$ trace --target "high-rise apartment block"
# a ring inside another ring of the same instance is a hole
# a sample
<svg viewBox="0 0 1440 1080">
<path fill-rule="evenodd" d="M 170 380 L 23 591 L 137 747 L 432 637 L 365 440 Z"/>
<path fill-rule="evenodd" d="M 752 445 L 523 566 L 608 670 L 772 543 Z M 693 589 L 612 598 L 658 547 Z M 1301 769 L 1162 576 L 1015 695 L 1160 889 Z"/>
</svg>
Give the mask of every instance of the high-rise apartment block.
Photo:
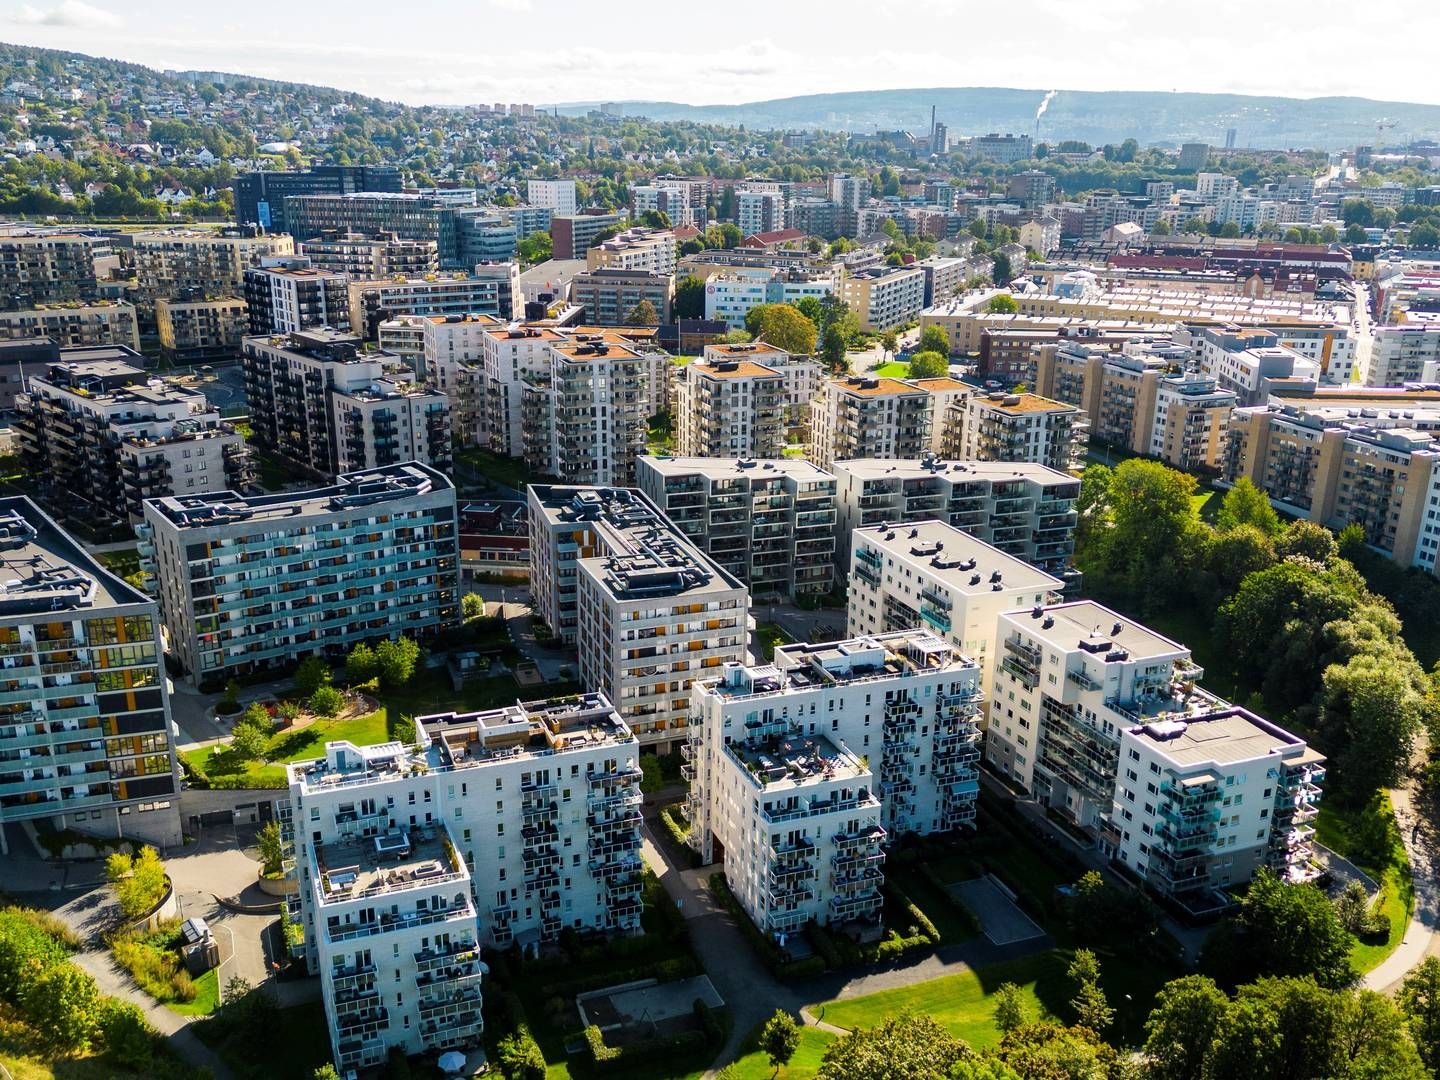
<svg viewBox="0 0 1440 1080">
<path fill-rule="evenodd" d="M 599 326 L 625 326 L 635 321 L 637 308 L 642 302 L 651 305 L 657 324 L 669 323 L 674 290 L 674 279 L 672 275 L 639 270 L 600 268 L 576 274 L 570 284 L 570 302 L 586 309 L 585 318 L 587 323 Z"/>
<path fill-rule="evenodd" d="M 981 739 L 979 669 L 975 663 L 929 632 L 912 630 L 823 644 L 795 644 L 777 648 L 773 665 L 726 664 L 718 677 L 694 684 L 686 746 L 692 842 L 707 860 L 723 846 L 727 881 L 743 908 L 761 930 L 776 937 L 799 930 L 810 921 L 837 927 L 874 928 L 880 921 L 885 837 L 974 826 Z"/>
<path fill-rule="evenodd" d="M 1400 387 L 1409 382 L 1440 382 L 1440 326 L 1422 323 L 1415 325 L 1378 326 L 1373 328 L 1371 351 L 1365 381 L 1369 387 Z"/>
<path fill-rule="evenodd" d="M 452 273 L 410 278 L 397 277 L 383 280 L 353 281 L 348 282 L 348 322 L 352 330 L 368 339 L 375 338 L 379 322 L 398 314 L 431 315 L 459 315 L 484 314 L 509 317 L 514 291 L 510 280 L 513 264 L 506 264 L 500 274 L 487 273 L 483 275 Z"/>
<path fill-rule="evenodd" d="M 249 332 L 254 335 L 289 334 L 321 328 L 347 331 L 351 328 L 346 275 L 313 267 L 304 259 L 267 261 L 265 265 L 248 269 L 244 272 L 243 289 L 249 316 Z"/>
<path fill-rule="evenodd" d="M 171 364 L 192 364 L 215 359 L 228 359 L 239 355 L 242 340 L 250 331 L 248 308 L 244 300 L 235 296 L 208 298 L 156 300 L 155 311 L 158 335 L 162 354 Z"/>
<path fill-rule="evenodd" d="M 872 376 L 853 376 L 826 380 L 819 388 L 811 412 L 812 437 L 809 458 L 822 468 L 830 468 L 835 461 L 865 457 L 921 458 L 930 449 L 931 397 L 925 390 L 902 380 Z"/>
<path fill-rule="evenodd" d="M 1076 406 L 1026 393 L 977 392 L 958 396 L 951 407 L 943 448 L 947 457 L 965 460 L 1037 463 L 1062 472 L 1078 468 L 1083 456 L 1089 427 Z"/>
<path fill-rule="evenodd" d="M 255 235 L 253 230 L 229 229 L 169 228 L 132 233 L 137 302 L 151 309 L 161 299 L 174 299 L 186 296 L 240 295 L 244 287 L 247 271 L 273 259 L 282 259 L 294 256 L 295 248 L 292 238 L 286 235 Z"/>
<path fill-rule="evenodd" d="M 301 171 L 255 172 L 235 177 L 235 217 L 241 225 L 255 225 L 273 233 L 295 232 L 287 218 L 285 200 L 290 196 L 306 194 L 322 194 L 339 195 L 357 192 L 398 193 L 402 190 L 402 175 L 396 166 L 344 166 L 324 165 Z"/>
<path fill-rule="evenodd" d="M 50 337 L 61 347 L 125 346 L 133 350 L 140 348 L 136 308 L 132 303 L 97 300 L 88 302 L 75 302 L 9 311 L 0 311 L 0 340 Z"/>
<path fill-rule="evenodd" d="M 0 306 L 9 309 L 31 308 L 36 305 L 90 299 L 96 295 L 97 277 L 95 262 L 96 238 L 77 234 L 30 234 L 18 232 L 0 236 Z"/>
<path fill-rule="evenodd" d="M 648 360 L 634 349 L 614 343 L 597 334 L 583 334 L 546 344 L 548 368 L 527 378 L 522 399 L 522 436 L 526 462 L 535 472 L 576 484 L 608 486 L 634 485 L 635 459 L 644 447 L 648 417 L 654 414 L 649 397 Z"/>
<path fill-rule="evenodd" d="M 1312 877 L 1311 827 L 1324 761 L 1295 736 L 1245 710 L 1214 697 L 1195 684 L 1204 673 L 1191 659 L 1189 649 L 1089 600 L 1006 612 L 999 619 L 1000 648 L 994 657 L 986 757 L 995 770 L 1100 842 L 1101 850 L 1119 860 L 1161 894 L 1198 910 L 1217 907 L 1216 889 L 1247 882 L 1259 866 L 1270 866 L 1291 881 Z"/>
<path fill-rule="evenodd" d="M 449 473 L 453 460 L 450 400 L 443 392 L 416 382 L 412 371 L 404 368 L 363 385 L 333 388 L 332 400 L 336 455 L 335 472 L 345 473 L 405 462 L 417 462 Z"/>
<path fill-rule="evenodd" d="M 834 464 L 840 555 L 848 557 L 852 532 L 863 527 L 928 520 L 940 520 L 1065 581 L 1068 588 L 1078 583 L 1079 575 L 1072 565 L 1080 483 L 1075 476 L 1037 464 L 968 461 L 950 462 L 928 458 L 919 460 L 854 459 Z"/>
<path fill-rule="evenodd" d="M 674 275 L 677 257 L 677 243 L 673 230 L 635 227 L 628 229 L 589 248 L 585 255 L 588 270 L 595 270 L 603 268 L 641 272 L 662 275 Z"/>
<path fill-rule="evenodd" d="M 533 608 L 557 637 L 578 647 L 580 681 L 605 693 L 644 745 L 673 750 L 683 736 L 691 682 L 714 672 L 725 662 L 745 659 L 749 594 L 742 584 L 700 551 L 636 489 L 547 487 L 532 485 L 528 492 L 531 551 L 531 591 Z"/>
<path fill-rule="evenodd" d="M 532 179 L 527 181 L 527 202 L 532 206 L 551 210 L 556 215 L 573 215 L 577 213 L 578 207 L 575 181 L 571 179 L 548 180 L 542 179 Z"/>
<path fill-rule="evenodd" d="M 1063 585 L 1061 580 L 942 521 L 924 521 L 895 525 L 878 525 L 856 530 L 851 536 L 850 587 L 848 606 L 848 633 L 856 637 L 916 627 L 927 628 L 979 662 L 987 684 L 989 657 L 995 654 L 996 623 L 1000 612 L 1046 603 L 1058 595 Z"/>
<path fill-rule="evenodd" d="M 552 253 L 555 260 L 582 260 L 601 232 L 607 232 L 625 221 L 625 214 L 613 212 L 575 213 L 564 214 L 557 212 L 551 218 Z"/>
<path fill-rule="evenodd" d="M 342 475 L 330 486 L 296 493 L 243 497 L 231 492 L 152 499 L 144 503 L 141 555 L 157 583 L 156 591 L 174 654 L 195 683 L 220 685 L 233 676 L 292 664 L 310 654 L 339 659 L 357 642 L 400 636 L 424 637 L 459 623 L 458 538 L 454 485 L 444 475 L 424 465 L 409 463 Z"/>
<path fill-rule="evenodd" d="M 920 267 L 874 267 L 847 274 L 840 283 L 839 295 L 858 316 L 863 330 L 876 333 L 895 328 L 918 319 L 925 306 L 926 274 Z"/>
<path fill-rule="evenodd" d="M 143 357 L 125 348 L 65 350 L 44 375 L 31 375 L 27 393 L 16 398 L 18 444 L 23 462 L 49 504 L 97 521 L 140 520 L 143 499 L 173 494 L 199 494 L 246 485 L 253 477 L 251 457 L 244 440 L 200 391 L 146 375 Z"/>
<path fill-rule="evenodd" d="M 836 517 L 834 476 L 801 459 L 754 460 L 723 457 L 643 457 L 638 458 L 638 486 L 697 547 L 748 587 L 755 599 L 829 593 L 835 583 Z"/>
<path fill-rule="evenodd" d="M 361 192 L 345 194 L 317 194 L 290 196 L 285 200 L 285 215 L 289 231 L 300 241 L 332 234 L 392 234 L 401 239 L 436 243 L 441 269 L 464 269 L 458 260 L 456 219 L 460 211 L 436 198 L 412 194 Z"/>
<path fill-rule="evenodd" d="M 0 592 L 0 649 L 4 653 L 3 686 L 6 701 L 0 714 L 0 853 L 8 852 L 4 835 L 8 822 L 45 820 L 57 831 L 68 829 L 165 845 L 180 843 L 180 818 L 175 800 L 178 787 L 157 603 L 111 573 L 25 497 L 0 498 L 0 561 L 4 567 Z"/>
<path fill-rule="evenodd" d="M 707 345 L 702 358 L 681 368 L 676 375 L 676 402 L 677 448 L 682 455 L 704 457 L 779 457 L 788 444 L 790 429 L 807 421 L 810 403 L 821 378 L 819 366 L 807 356 L 793 356 L 765 342 Z"/>
<path fill-rule="evenodd" d="M 438 247 L 435 241 L 402 239 L 392 234 L 371 235 L 336 232 L 304 239 L 298 245 L 299 251 L 315 268 L 344 274 L 351 278 L 363 281 L 396 276 L 415 277 L 436 273 L 439 269 Z"/>
</svg>

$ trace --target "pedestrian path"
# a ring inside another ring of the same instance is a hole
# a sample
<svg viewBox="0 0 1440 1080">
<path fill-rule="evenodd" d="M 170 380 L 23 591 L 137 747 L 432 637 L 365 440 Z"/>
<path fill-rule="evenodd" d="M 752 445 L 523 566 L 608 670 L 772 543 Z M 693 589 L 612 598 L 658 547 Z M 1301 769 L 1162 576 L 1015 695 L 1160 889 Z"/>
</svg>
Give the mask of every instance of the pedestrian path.
<svg viewBox="0 0 1440 1080">
<path fill-rule="evenodd" d="M 1388 958 L 1364 976 L 1363 986 L 1367 989 L 1388 992 L 1395 990 L 1411 970 L 1422 962 L 1432 949 L 1440 923 L 1440 893 L 1428 846 L 1423 840 L 1421 816 L 1414 805 L 1411 788 L 1392 789 L 1390 796 L 1409 859 L 1414 889 L 1414 901 L 1411 917 L 1401 942 Z"/>
</svg>

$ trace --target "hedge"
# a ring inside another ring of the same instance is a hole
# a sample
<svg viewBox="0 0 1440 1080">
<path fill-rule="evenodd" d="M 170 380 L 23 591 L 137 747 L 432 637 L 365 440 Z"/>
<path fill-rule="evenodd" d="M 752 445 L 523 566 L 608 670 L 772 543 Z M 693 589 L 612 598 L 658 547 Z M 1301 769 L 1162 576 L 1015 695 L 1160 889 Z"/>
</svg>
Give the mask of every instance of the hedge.
<svg viewBox="0 0 1440 1080">
<path fill-rule="evenodd" d="M 895 906 L 900 907 L 925 938 L 932 944 L 939 945 L 941 941 L 941 935 L 933 923 L 917 905 L 897 886 L 887 881 L 885 886 Z"/>
<path fill-rule="evenodd" d="M 593 1066 L 597 1072 L 618 1072 L 634 1068 L 639 1061 L 650 1063 L 697 1052 L 702 1049 L 711 1041 L 704 1031 L 688 1031 L 674 1035 L 635 1042 L 624 1047 L 611 1047 L 605 1043 L 603 1034 L 597 1026 L 591 1025 L 585 1029 L 584 1036 Z"/>
</svg>

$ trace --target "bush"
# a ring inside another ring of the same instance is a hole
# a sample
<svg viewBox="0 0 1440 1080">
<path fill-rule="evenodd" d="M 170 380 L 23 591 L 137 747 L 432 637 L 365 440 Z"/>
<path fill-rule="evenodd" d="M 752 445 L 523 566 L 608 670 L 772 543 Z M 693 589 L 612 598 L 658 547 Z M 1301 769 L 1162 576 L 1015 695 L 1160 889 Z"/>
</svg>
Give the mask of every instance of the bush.
<svg viewBox="0 0 1440 1080">
<path fill-rule="evenodd" d="M 230 715 L 239 711 L 239 699 L 240 687 L 238 682 L 232 679 L 225 684 L 223 697 L 216 707 L 217 714 Z"/>
<path fill-rule="evenodd" d="M 484 599 L 477 593 L 467 593 L 462 598 L 462 615 L 465 620 L 472 620 L 484 615 Z"/>
<path fill-rule="evenodd" d="M 933 923 L 915 903 L 897 886 L 887 881 L 886 887 L 894 904 L 903 909 L 906 915 L 929 943 L 937 945 L 941 943 L 941 935 Z"/>
<path fill-rule="evenodd" d="M 512 1033 L 501 1040 L 497 1048 L 497 1057 L 500 1068 L 507 1080 L 544 1080 L 546 1073 L 546 1063 L 542 1052 L 525 1023 L 521 1022 Z"/>
<path fill-rule="evenodd" d="M 299 718 L 302 712 L 301 707 L 294 701 L 287 700 L 281 702 L 277 708 L 277 714 L 282 721 L 287 725 L 292 723 Z"/>
<path fill-rule="evenodd" d="M 110 940 L 111 952 L 118 964 L 125 969 L 144 991 L 161 1003 L 194 1001 L 197 992 L 192 979 L 182 967 L 178 953 L 168 945 L 175 940 L 176 926 L 171 922 L 155 934 L 142 936 L 134 933 L 118 935 Z"/>
<path fill-rule="evenodd" d="M 122 916 L 132 922 L 147 914 L 159 903 L 167 888 L 167 879 L 158 853 L 153 847 L 145 846 L 134 857 L 115 851 L 106 860 L 106 876 L 115 891 Z"/>
<path fill-rule="evenodd" d="M 649 1039 L 628 1044 L 622 1048 L 610 1047 L 604 1041 L 603 1034 L 597 1026 L 591 1025 L 585 1029 L 584 1036 L 593 1066 L 597 1072 L 619 1072 L 634 1069 L 638 1063 L 670 1060 L 702 1049 L 711 1040 L 705 1032 L 687 1031 L 672 1036 Z"/>
<path fill-rule="evenodd" d="M 343 695 L 332 686 L 322 686 L 313 693 L 309 700 L 309 708 L 316 715 L 322 717 L 333 717 L 339 712 L 344 702 Z"/>
<path fill-rule="evenodd" d="M 106 998 L 101 1003 L 97 1021 L 97 1031 L 107 1057 L 114 1065 L 141 1073 L 148 1073 L 154 1059 L 159 1034 L 150 1026 L 143 1013 L 135 1004 L 114 998 Z"/>
</svg>

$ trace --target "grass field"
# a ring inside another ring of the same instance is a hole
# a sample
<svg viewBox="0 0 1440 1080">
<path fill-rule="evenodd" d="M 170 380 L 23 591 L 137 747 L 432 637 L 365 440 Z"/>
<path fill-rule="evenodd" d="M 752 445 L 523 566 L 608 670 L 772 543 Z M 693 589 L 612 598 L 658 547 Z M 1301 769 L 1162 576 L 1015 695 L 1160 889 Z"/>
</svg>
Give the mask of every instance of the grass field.
<svg viewBox="0 0 1440 1080">
<path fill-rule="evenodd" d="M 206 747 L 182 753 L 183 760 L 200 775 L 225 782 L 228 786 L 263 787 L 282 787 L 285 779 L 283 764 L 292 761 L 323 757 L 325 742 L 333 740 L 347 740 L 360 745 L 383 742 L 389 737 L 388 709 L 382 708 L 373 712 L 345 719 L 319 720 L 297 731 L 280 731 L 271 737 L 265 761 L 241 761 L 224 746 Z"/>
<path fill-rule="evenodd" d="M 484 478 L 514 488 L 522 489 L 534 478 L 521 460 L 495 454 L 476 447 L 466 447 L 456 451 L 454 455 L 456 464 L 466 466 Z"/>
<path fill-rule="evenodd" d="M 1414 888 L 1408 859 L 1388 795 L 1381 794 L 1369 807 L 1356 810 L 1333 803 L 1322 803 L 1316 822 L 1316 840 L 1353 862 L 1381 885 L 1382 909 L 1390 925 L 1390 931 L 1385 942 L 1369 943 L 1355 940 L 1351 952 L 1351 964 L 1362 973 L 1372 970 L 1390 955 L 1402 940 L 1414 903 Z M 1374 843 L 1381 836 L 1384 842 Z"/>
<path fill-rule="evenodd" d="M 799 1046 L 790 1062 L 776 1073 L 763 1051 L 755 1048 L 758 1037 L 758 1030 L 751 1036 L 741 1057 L 732 1064 L 730 1074 L 737 1080 L 807 1080 L 818 1073 L 823 1053 L 839 1037 L 811 1026 L 804 1026 L 801 1031 Z"/>
<path fill-rule="evenodd" d="M 767 622 L 758 622 L 756 629 L 756 643 L 766 661 L 772 660 L 777 646 L 789 643 L 791 639 L 778 624 Z"/>
<path fill-rule="evenodd" d="M 948 945 L 971 939 L 975 936 L 974 928 L 964 914 L 950 897 L 910 865 L 892 861 L 885 868 L 886 882 L 895 884 L 930 919 L 940 933 L 943 944 Z"/>
<path fill-rule="evenodd" d="M 910 369 L 909 362 L 892 361 L 881 365 L 872 370 L 871 374 L 880 377 L 897 378 L 902 379 L 908 377 Z"/>
<path fill-rule="evenodd" d="M 219 1004 L 219 982 L 216 968 L 212 969 L 193 980 L 198 994 L 191 1002 L 171 1002 L 166 1005 L 174 1012 L 189 1016 L 204 1016 L 213 1013 Z"/>
</svg>

